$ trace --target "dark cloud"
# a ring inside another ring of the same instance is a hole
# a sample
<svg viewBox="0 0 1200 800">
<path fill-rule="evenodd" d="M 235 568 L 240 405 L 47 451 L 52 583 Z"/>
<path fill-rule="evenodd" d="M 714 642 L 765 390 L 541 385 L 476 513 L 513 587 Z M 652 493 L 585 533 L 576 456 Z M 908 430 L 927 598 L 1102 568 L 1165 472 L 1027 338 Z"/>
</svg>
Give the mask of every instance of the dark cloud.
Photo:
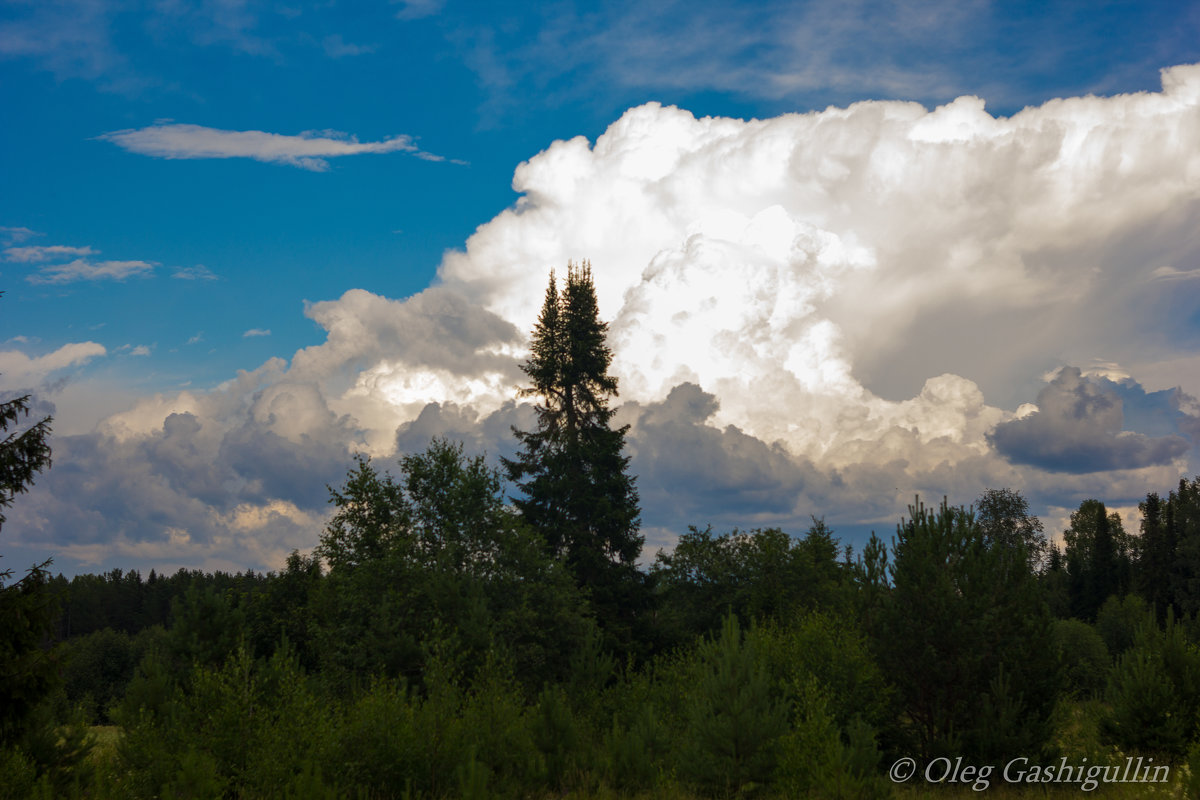
<svg viewBox="0 0 1200 800">
<path fill-rule="evenodd" d="M 327 485 L 340 485 L 353 458 L 347 446 L 305 436 L 295 441 L 254 425 L 247 424 L 227 434 L 222 441 L 219 464 L 225 477 L 243 485 L 233 494 L 239 501 L 261 503 L 284 499 L 302 509 L 319 510 L 327 506 L 328 496 Z"/>
<path fill-rule="evenodd" d="M 332 415 L 325 421 L 330 435 L 284 437 L 270 428 L 277 422 L 272 414 L 258 420 L 249 415 L 235 427 L 222 430 L 211 420 L 189 413 L 170 413 L 161 428 L 146 435 L 125 438 L 105 432 L 53 437 L 54 467 L 38 478 L 33 491 L 16 507 L 12 525 L 4 526 L 11 542 L 27 546 L 47 538 L 71 558 L 90 559 L 88 546 L 100 546 L 107 558 L 155 563 L 192 563 L 217 554 L 237 567 L 277 567 L 273 560 L 293 548 L 307 548 L 315 544 L 328 499 L 327 485 L 339 485 L 351 463 L 350 434 Z"/>
<path fill-rule="evenodd" d="M 57 437 L 53 440 L 55 466 L 40 477 L 27 502 L 18 507 L 19 521 L 13 528 L 19 538 L 35 538 L 39 532 L 52 533 L 57 545 L 109 542 L 117 536 L 136 541 L 157 539 L 166 527 L 186 527 L 201 539 L 210 539 L 213 532 L 207 504 L 192 494 L 204 481 L 175 484 L 172 479 L 186 474 L 189 467 L 202 471 L 205 465 L 197 458 L 186 464 L 165 434 L 136 442 L 120 442 L 108 435 L 92 434 Z"/>
<path fill-rule="evenodd" d="M 628 403 L 616 409 L 614 425 L 630 424 L 626 449 L 639 492 L 644 526 L 680 530 L 689 523 L 734 525 L 789 524 L 808 519 L 793 510 L 809 482 L 827 483 L 805 462 L 799 461 L 778 446 L 768 444 L 732 426 L 721 429 L 708 424 L 720 406 L 714 395 L 689 382 L 676 386 L 662 402 L 648 404 Z M 463 442 L 466 452 L 486 454 L 490 463 L 498 464 L 501 457 L 513 457 L 518 446 L 511 429 L 532 430 L 537 426 L 532 404 L 509 402 L 491 414 L 479 415 L 472 408 L 451 403 L 429 403 L 413 421 L 401 425 L 395 438 L 398 454 L 423 451 L 435 436 Z"/>
<path fill-rule="evenodd" d="M 811 466 L 794 458 L 780 446 L 768 444 L 732 426 L 720 429 L 707 424 L 719 407 L 716 397 L 692 383 L 682 383 L 673 388 L 662 402 L 644 405 L 628 404 L 622 414 L 634 419 L 629 438 L 632 470 L 637 476 L 646 522 L 650 525 L 700 523 L 733 517 L 745 524 L 772 518 L 792 518 L 796 504 L 813 472 Z"/>
<path fill-rule="evenodd" d="M 1038 411 L 1026 417 L 999 424 L 989 436 L 989 440 L 999 453 L 1013 463 L 1034 466 L 1048 471 L 1078 474 L 1137 468 L 1167 463 L 1185 453 L 1189 446 L 1187 439 L 1177 435 L 1155 437 L 1123 430 L 1125 419 L 1122 396 L 1111 381 L 1085 379 L 1077 367 L 1065 367 L 1054 380 L 1038 394 Z"/>
<path fill-rule="evenodd" d="M 396 450 L 398 455 L 411 454 L 425 450 L 435 436 L 463 443 L 467 455 L 485 455 L 490 463 L 498 465 L 501 457 L 514 457 L 518 446 L 511 429 L 532 430 L 536 427 L 535 413 L 532 404 L 509 401 L 492 413 L 482 416 L 473 408 L 452 403 L 428 403 L 413 421 L 401 424 L 396 433 Z"/>
</svg>

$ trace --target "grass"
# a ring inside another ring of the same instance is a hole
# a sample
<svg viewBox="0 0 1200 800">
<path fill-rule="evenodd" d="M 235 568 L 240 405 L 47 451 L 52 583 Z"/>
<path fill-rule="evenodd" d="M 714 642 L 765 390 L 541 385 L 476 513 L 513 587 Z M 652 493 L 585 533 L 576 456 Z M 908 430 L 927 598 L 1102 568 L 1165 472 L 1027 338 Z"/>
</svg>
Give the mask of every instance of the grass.
<svg viewBox="0 0 1200 800">
<path fill-rule="evenodd" d="M 114 759 L 121 735 L 120 727 L 113 725 L 99 725 L 89 727 L 94 744 L 89 756 L 93 763 L 107 763 Z"/>
</svg>

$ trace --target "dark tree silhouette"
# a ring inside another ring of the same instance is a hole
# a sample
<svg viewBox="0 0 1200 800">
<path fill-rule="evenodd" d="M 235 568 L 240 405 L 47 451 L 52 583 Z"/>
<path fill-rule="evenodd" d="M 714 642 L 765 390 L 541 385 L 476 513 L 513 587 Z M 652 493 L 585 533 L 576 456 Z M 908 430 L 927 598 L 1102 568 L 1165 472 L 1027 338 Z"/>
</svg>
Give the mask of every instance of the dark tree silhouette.
<svg viewBox="0 0 1200 800">
<path fill-rule="evenodd" d="M 617 395 L 617 379 L 608 373 L 613 354 L 606 343 L 607 324 L 600 320 L 590 264 L 570 265 L 562 294 L 552 273 L 539 319 L 533 330 L 530 357 L 522 368 L 532 383 L 521 394 L 540 398 L 535 431 L 514 430 L 520 446 L 516 458 L 503 460 L 508 476 L 524 493 L 513 501 L 526 520 L 540 533 L 550 551 L 565 560 L 580 585 L 589 589 L 601 623 L 608 625 L 638 605 L 632 599 L 644 577 L 634 568 L 644 540 L 639 531 L 639 499 L 623 448 L 628 426 L 613 429 L 608 399 Z"/>
<path fill-rule="evenodd" d="M 47 561 L 30 569 L 25 578 L 5 587 L 12 570 L 0 571 L 0 742 L 5 741 L 50 688 L 54 679 L 54 666 L 42 645 L 52 628 L 57 613 L 54 599 L 48 590 L 49 575 L 46 569 L 51 562 Z M 51 418 L 47 417 L 20 431 L 8 432 L 30 416 L 30 395 L 24 395 L 0 404 L 0 433 L 7 433 L 0 442 L 0 528 L 6 520 L 3 509 L 10 507 L 16 495 L 27 491 L 37 473 L 51 466 L 51 453 L 49 442 Z"/>
</svg>

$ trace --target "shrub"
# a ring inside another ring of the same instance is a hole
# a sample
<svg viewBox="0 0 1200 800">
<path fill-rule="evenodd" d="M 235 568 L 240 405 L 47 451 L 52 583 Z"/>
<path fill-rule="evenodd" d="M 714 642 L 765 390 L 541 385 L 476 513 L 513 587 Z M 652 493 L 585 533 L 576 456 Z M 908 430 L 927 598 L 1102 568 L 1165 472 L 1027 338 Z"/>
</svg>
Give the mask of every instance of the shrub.
<svg viewBox="0 0 1200 800">
<path fill-rule="evenodd" d="M 1055 620 L 1054 627 L 1054 639 L 1062 669 L 1067 690 L 1079 697 L 1090 697 L 1103 690 L 1112 667 L 1112 660 L 1105 641 L 1093 626 L 1076 619 Z"/>
<path fill-rule="evenodd" d="M 1144 625 L 1151 616 L 1150 610 L 1143 599 L 1137 595 L 1132 594 L 1122 597 L 1112 596 L 1107 599 L 1098 611 L 1095 626 L 1113 658 L 1117 658 L 1134 644 L 1138 629 Z"/>
<path fill-rule="evenodd" d="M 792 729 L 781 739 L 779 750 L 779 779 L 786 796 L 828 798 L 832 800 L 869 800 L 891 796 L 891 789 L 877 773 L 880 754 L 873 729 L 858 717 L 853 718 L 844 731 L 839 728 L 831 710 L 831 696 L 812 675 L 801 675 L 794 680 L 791 693 L 794 698 L 794 720 Z"/>
<path fill-rule="evenodd" d="M 1200 649 L 1188 641 L 1182 628 L 1169 612 L 1164 628 L 1160 629 L 1148 618 L 1138 632 L 1134 645 L 1122 655 L 1110 679 L 1107 695 L 1112 709 L 1101 721 L 1101 732 L 1106 738 L 1123 748 L 1178 757 L 1184 753 L 1189 742 L 1195 739 L 1200 708 Z"/>
</svg>

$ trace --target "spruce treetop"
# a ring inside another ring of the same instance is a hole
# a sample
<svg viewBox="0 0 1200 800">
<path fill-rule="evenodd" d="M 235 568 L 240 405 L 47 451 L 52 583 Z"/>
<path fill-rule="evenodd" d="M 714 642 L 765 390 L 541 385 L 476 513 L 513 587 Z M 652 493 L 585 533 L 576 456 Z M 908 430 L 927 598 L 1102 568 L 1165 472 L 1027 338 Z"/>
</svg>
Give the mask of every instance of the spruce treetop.
<svg viewBox="0 0 1200 800">
<path fill-rule="evenodd" d="M 591 265 L 586 261 L 568 265 L 566 281 L 560 292 L 556 276 L 552 271 L 541 312 L 532 332 L 529 358 L 522 368 L 531 381 L 519 394 L 537 398 L 537 425 L 533 431 L 513 430 L 520 446 L 516 458 L 502 459 L 508 476 L 523 492 L 513 500 L 527 522 L 539 532 L 552 554 L 564 557 L 580 584 L 592 587 L 594 600 L 619 605 L 620 586 L 629 580 L 644 539 L 639 532 L 638 496 L 623 448 L 628 426 L 612 429 L 609 399 L 617 395 L 618 381 L 609 371 L 613 355 L 606 342 L 608 325 L 600 319 Z"/>
</svg>

